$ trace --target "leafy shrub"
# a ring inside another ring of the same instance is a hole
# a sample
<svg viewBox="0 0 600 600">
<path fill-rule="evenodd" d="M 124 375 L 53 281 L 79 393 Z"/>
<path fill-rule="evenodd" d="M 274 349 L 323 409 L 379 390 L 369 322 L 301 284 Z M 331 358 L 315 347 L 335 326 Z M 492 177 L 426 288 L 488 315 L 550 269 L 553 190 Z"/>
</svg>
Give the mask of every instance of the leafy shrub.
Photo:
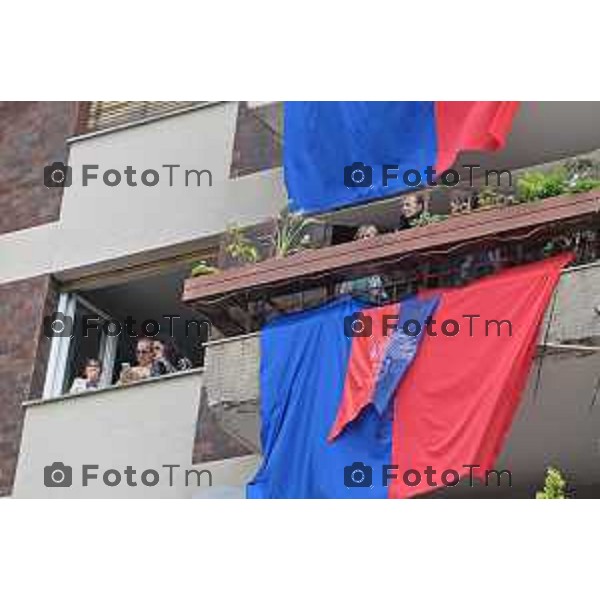
<svg viewBox="0 0 600 600">
<path fill-rule="evenodd" d="M 497 190 L 489 186 L 485 186 L 479 191 L 478 196 L 478 207 L 491 207 L 497 205 L 501 203 L 502 197 Z"/>
<path fill-rule="evenodd" d="M 253 242 L 246 237 L 241 229 L 235 225 L 230 225 L 227 230 L 228 242 L 225 249 L 229 256 L 241 263 L 256 263 L 259 259 L 259 253 L 257 248 Z"/>
<path fill-rule="evenodd" d="M 536 499 L 566 499 L 566 489 L 567 483 L 561 472 L 557 468 L 549 467 L 546 472 L 545 484 L 543 490 L 536 493 Z"/>
<path fill-rule="evenodd" d="M 443 221 L 447 219 L 448 215 L 437 214 L 433 214 L 427 211 L 423 211 L 418 217 L 410 222 L 414 226 L 423 226 Z"/>
<path fill-rule="evenodd" d="M 195 277 L 217 273 L 220 269 L 207 264 L 206 261 L 202 260 L 192 266 L 190 273 L 190 277 Z"/>
<path fill-rule="evenodd" d="M 270 235 L 268 239 L 272 249 L 272 255 L 276 258 L 282 258 L 293 254 L 310 246 L 311 240 L 308 230 L 310 226 L 319 222 L 314 219 L 305 217 L 298 213 L 292 213 L 286 207 L 274 220 L 274 232 Z"/>
<path fill-rule="evenodd" d="M 551 197 L 558 196 L 565 193 L 569 190 L 566 171 L 558 169 L 548 173 L 537 171 L 533 171 L 523 174 L 517 182 L 517 197 L 519 201 L 528 202 Z"/>
<path fill-rule="evenodd" d="M 600 187 L 600 180 L 595 179 L 591 178 L 578 178 L 571 183 L 569 187 L 570 191 L 576 193 L 587 192 Z"/>
</svg>

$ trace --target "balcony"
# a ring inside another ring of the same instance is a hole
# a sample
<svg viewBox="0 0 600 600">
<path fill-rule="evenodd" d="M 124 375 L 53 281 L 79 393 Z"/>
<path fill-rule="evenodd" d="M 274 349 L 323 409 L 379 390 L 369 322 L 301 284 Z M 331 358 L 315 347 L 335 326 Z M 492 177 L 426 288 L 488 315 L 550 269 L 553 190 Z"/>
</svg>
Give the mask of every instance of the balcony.
<svg viewBox="0 0 600 600">
<path fill-rule="evenodd" d="M 388 297 L 395 298 L 417 288 L 449 284 L 452 268 L 450 264 L 466 254 L 487 248 L 504 248 L 510 265 L 525 260 L 515 254 L 526 254 L 535 245 L 540 249 L 557 238 L 572 236 L 586 230 L 596 241 L 591 241 L 593 258 L 597 256 L 597 215 L 600 208 L 600 189 L 580 194 L 572 194 L 530 203 L 475 211 L 457 216 L 452 216 L 441 222 L 381 235 L 374 238 L 301 251 L 291 256 L 267 259 L 257 263 L 229 269 L 216 273 L 186 279 L 182 300 L 220 323 L 235 320 L 236 313 L 242 306 L 247 314 L 255 313 L 258 307 L 268 304 L 275 305 L 278 298 L 294 295 L 299 298 L 295 308 L 304 306 L 304 299 L 312 292 L 318 302 L 332 297 L 338 284 L 344 280 L 374 274 L 385 275 L 389 284 Z M 260 319 L 246 325 L 251 328 L 260 324 Z"/>
<path fill-rule="evenodd" d="M 538 354 L 532 368 L 527 388 L 503 451 L 495 468 L 511 470 L 515 477 L 511 490 L 480 487 L 469 489 L 461 487 L 436 491 L 434 495 L 444 497 L 496 497 L 499 493 L 517 497 L 533 497 L 542 480 L 545 467 L 559 464 L 577 490 L 577 497 L 596 497 L 600 486 L 600 465 L 597 460 L 600 413 L 597 398 L 598 378 L 597 374 L 600 346 L 600 314 L 597 307 L 600 296 L 600 261 L 566 269 L 561 277 L 554 302 L 548 310 L 541 332 Z M 247 437 L 253 430 L 258 444 L 259 372 L 260 356 L 259 332 L 235 337 L 226 338 L 207 345 L 205 385 L 208 401 L 230 426 L 244 429 Z"/>
<path fill-rule="evenodd" d="M 246 226 L 263 221 L 280 210 L 285 202 L 285 193 L 279 169 L 268 169 L 238 177 L 231 174 L 239 109 L 239 102 L 194 103 L 161 113 L 156 107 L 134 108 L 98 113 L 98 120 L 88 123 L 87 133 L 70 138 L 68 166 L 72 169 L 72 184 L 64 189 L 60 219 L 44 236 L 44 247 L 51 245 L 54 250 L 51 257 L 45 254 L 37 259 L 61 280 L 73 280 L 100 272 L 145 264 L 167 257 L 198 254 L 213 250 L 221 234 L 231 222 Z M 144 185 L 140 175 L 150 169 L 159 173 L 157 185 Z M 104 175 L 109 170 L 122 174 L 117 185 L 106 185 Z M 84 165 L 96 165 L 96 178 L 83 182 Z M 27 252 L 30 261 L 43 252 L 41 243 Z M 124 172 L 128 166 L 135 170 L 134 185 L 129 185 Z M 171 170 L 163 165 L 178 165 Z M 101 125 L 107 128 L 90 130 Z"/>
<path fill-rule="evenodd" d="M 199 464 L 192 464 L 203 378 L 202 369 L 190 371 L 122 386 L 112 386 L 99 390 L 44 400 L 35 400 L 25 403 L 25 416 L 19 457 L 13 493 L 13 497 L 60 498 L 180 498 L 203 497 L 242 497 L 244 483 L 253 473 L 257 464 L 257 456 L 249 455 Z M 154 486 L 138 485 L 134 487 L 127 485 L 124 477 L 119 486 L 111 487 L 102 483 L 102 471 L 113 468 L 122 472 L 130 464 L 137 472 L 137 478 L 146 469 L 159 470 L 160 482 Z M 56 460 L 72 467 L 73 481 L 70 487 L 45 487 L 43 468 Z M 88 486 L 82 486 L 82 468 L 84 464 L 99 465 L 99 479 L 90 481 Z M 209 474 L 202 473 L 198 487 L 196 475 L 191 474 L 186 483 L 185 469 L 210 472 L 213 484 L 209 486 Z M 171 486 L 168 472 L 161 465 L 180 465 L 173 473 Z"/>
<path fill-rule="evenodd" d="M 221 321 L 238 321 L 241 333 L 206 345 L 206 389 L 209 402 L 233 420 L 259 409 L 260 325 L 275 314 L 298 310 L 333 297 L 338 282 L 371 274 L 383 274 L 390 299 L 400 299 L 404 293 L 423 288 L 457 285 L 456 268 L 467 257 L 489 249 L 502 249 L 506 266 L 540 258 L 546 253 L 569 248 L 577 254 L 574 265 L 564 270 L 553 302 L 547 311 L 529 384 L 513 427 L 496 468 L 507 468 L 520 477 L 509 494 L 514 497 L 533 497 L 547 464 L 558 464 L 570 475 L 580 497 L 597 494 L 600 484 L 600 469 L 597 465 L 597 368 L 600 345 L 600 241 L 599 231 L 600 189 L 595 189 L 506 206 L 484 207 L 449 216 L 445 220 L 377 236 L 371 239 L 328 245 L 281 258 L 268 258 L 260 262 L 186 280 L 182 299 L 190 306 Z M 501 492 L 490 488 L 471 490 L 458 488 L 438 491 L 435 495 L 456 497 L 493 496 Z M 361 209 L 364 223 L 378 217 L 377 208 Z M 238 320 L 241 313 L 253 317 L 244 322 Z M 577 430 L 581 434 L 573 437 L 570 432 Z"/>
</svg>

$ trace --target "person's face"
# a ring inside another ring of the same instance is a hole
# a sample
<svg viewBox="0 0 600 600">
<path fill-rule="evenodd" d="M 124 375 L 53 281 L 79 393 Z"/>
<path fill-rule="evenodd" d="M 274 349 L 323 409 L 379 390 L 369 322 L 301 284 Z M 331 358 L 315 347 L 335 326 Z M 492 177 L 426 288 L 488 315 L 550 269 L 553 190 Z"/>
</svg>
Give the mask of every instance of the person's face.
<svg viewBox="0 0 600 600">
<path fill-rule="evenodd" d="M 377 231 L 375 227 L 368 227 L 363 230 L 359 232 L 358 239 L 368 239 L 373 238 L 377 236 Z"/>
<path fill-rule="evenodd" d="M 144 340 L 137 343 L 136 354 L 137 361 L 140 366 L 148 366 L 151 364 L 154 357 L 153 354 L 153 349 L 152 342 Z"/>
<path fill-rule="evenodd" d="M 154 358 L 156 359 L 163 358 L 164 356 L 164 345 L 163 343 L 159 341 L 155 341 L 154 343 L 153 341 L 153 350 Z"/>
<path fill-rule="evenodd" d="M 404 216 L 407 218 L 412 218 L 418 215 L 420 210 L 420 204 L 417 198 L 413 196 L 409 196 L 403 200 L 402 208 Z"/>
<path fill-rule="evenodd" d="M 101 369 L 98 363 L 91 363 L 86 366 L 85 371 L 85 375 L 87 380 L 93 382 L 98 382 L 101 374 Z"/>
</svg>

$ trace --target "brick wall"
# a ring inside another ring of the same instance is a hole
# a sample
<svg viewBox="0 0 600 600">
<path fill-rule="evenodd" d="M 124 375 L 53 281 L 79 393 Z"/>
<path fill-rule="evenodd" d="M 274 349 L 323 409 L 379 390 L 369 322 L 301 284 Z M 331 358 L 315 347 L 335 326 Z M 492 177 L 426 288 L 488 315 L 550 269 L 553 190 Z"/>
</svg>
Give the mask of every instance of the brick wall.
<svg viewBox="0 0 600 600">
<path fill-rule="evenodd" d="M 39 225 L 59 219 L 62 188 L 46 188 L 43 183 L 43 167 L 56 161 L 65 161 L 67 153 L 65 139 L 75 132 L 78 102 L 0 102 L 0 234 Z"/>
<path fill-rule="evenodd" d="M 23 415 L 22 402 L 32 397 L 39 397 L 41 394 L 50 344 L 48 339 L 41 335 L 43 316 L 53 311 L 56 301 L 56 292 L 49 276 L 42 276 L 0 285 L 0 496 L 10 493 L 12 486 L 19 448 Z"/>
<path fill-rule="evenodd" d="M 75 132 L 78 102 L 0 102 L 0 234 L 44 224 L 59 219 L 62 188 L 46 188 L 43 183 L 43 170 L 45 165 L 57 161 L 65 161 L 67 156 L 66 138 Z M 0 285 L 0 495 L 10 493 L 19 449 L 23 414 L 21 404 L 25 399 L 41 396 L 50 341 L 41 335 L 43 315 L 52 312 L 56 302 L 56 294 L 48 275 Z"/>
</svg>

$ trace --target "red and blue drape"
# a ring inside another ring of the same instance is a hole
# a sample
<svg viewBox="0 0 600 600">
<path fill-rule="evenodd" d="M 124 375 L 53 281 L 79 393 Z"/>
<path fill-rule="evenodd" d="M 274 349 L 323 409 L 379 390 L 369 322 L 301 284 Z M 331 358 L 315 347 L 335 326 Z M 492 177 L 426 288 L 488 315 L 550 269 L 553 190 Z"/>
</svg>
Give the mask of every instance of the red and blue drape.
<svg viewBox="0 0 600 600">
<path fill-rule="evenodd" d="M 469 101 L 457 102 L 433 101 L 401 102 L 286 102 L 284 109 L 284 174 L 292 211 L 317 213 L 393 195 L 408 188 L 400 176 L 385 183 L 382 176 L 382 165 L 397 165 L 399 173 L 414 169 L 423 174 L 428 167 L 434 168 L 438 176 L 453 164 L 459 152 L 463 150 L 497 150 L 503 146 L 518 107 L 518 102 Z M 372 168 L 372 183 L 366 186 L 348 187 L 344 179 L 344 168 L 358 161 Z"/>
<path fill-rule="evenodd" d="M 424 473 L 429 466 L 439 474 L 448 469 L 467 476 L 471 470 L 464 465 L 480 465 L 471 472 L 476 476 L 493 467 L 519 404 L 533 360 L 540 324 L 563 267 L 573 258 L 570 254 L 506 270 L 461 288 L 441 290 L 394 305 L 369 308 L 346 296 L 323 307 L 281 318 L 266 326 L 261 333 L 261 365 L 260 374 L 263 463 L 246 492 L 252 498 L 403 498 L 432 491 L 424 475 L 418 485 L 407 485 L 401 475 L 411 469 Z M 346 468 L 358 462 L 372 469 L 372 484 L 364 487 L 347 487 L 345 478 Z M 348 338 L 348 323 L 359 311 L 370 320 L 371 336 Z M 408 320 L 422 324 L 431 316 L 431 336 L 422 326 L 420 336 L 408 336 L 402 331 Z M 440 323 L 451 320 L 459 321 L 460 332 L 453 336 L 441 334 Z M 396 478 L 384 485 L 382 475 L 385 465 L 396 465 Z M 397 318 L 398 329 L 384 333 L 383 321 L 391 316 Z M 510 336 L 505 325 L 498 336 L 494 325 L 485 326 L 487 322 L 510 321 Z M 462 315 L 479 315 L 467 321 Z"/>
</svg>

